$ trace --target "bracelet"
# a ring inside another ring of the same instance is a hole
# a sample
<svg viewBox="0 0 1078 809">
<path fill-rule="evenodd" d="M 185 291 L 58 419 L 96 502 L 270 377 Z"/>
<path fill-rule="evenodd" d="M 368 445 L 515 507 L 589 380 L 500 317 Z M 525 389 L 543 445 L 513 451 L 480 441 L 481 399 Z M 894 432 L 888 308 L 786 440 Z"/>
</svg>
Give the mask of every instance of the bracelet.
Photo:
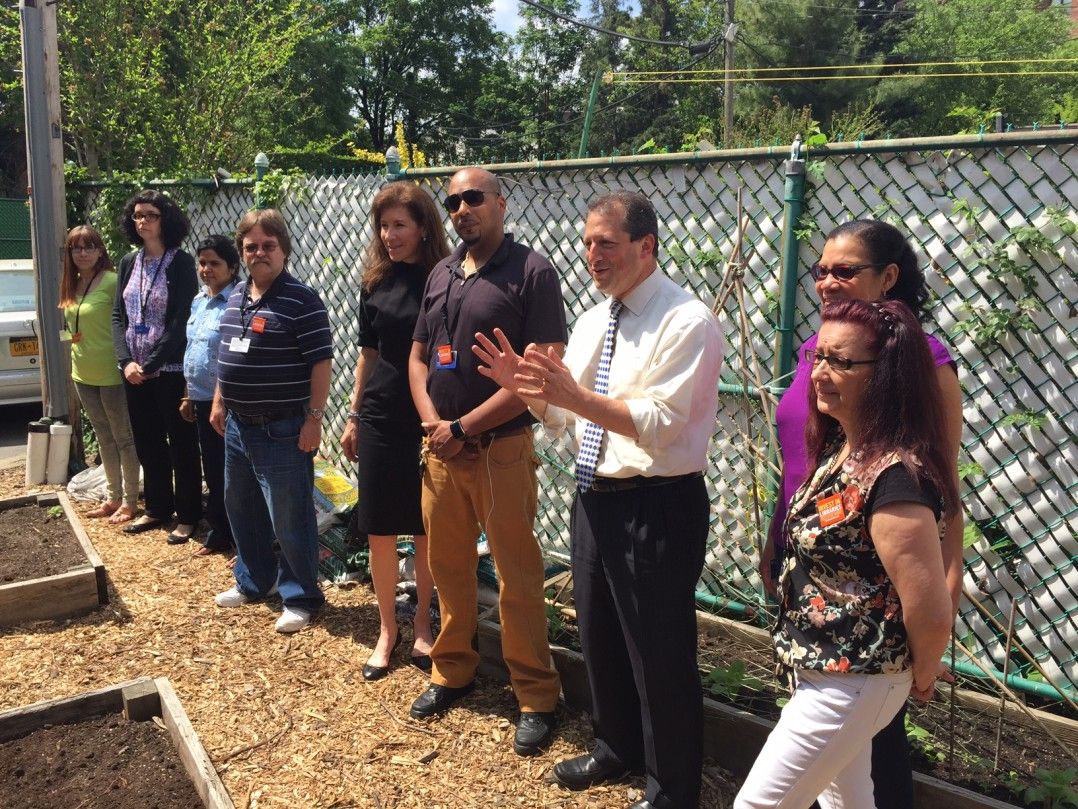
<svg viewBox="0 0 1078 809">
<path fill-rule="evenodd" d="M 460 441 L 464 441 L 467 440 L 468 436 L 461 423 L 460 418 L 450 423 L 450 431 L 453 438 Z"/>
<path fill-rule="evenodd" d="M 348 410 L 346 417 L 349 420 L 358 420 L 360 417 L 360 413 L 355 410 Z"/>
<path fill-rule="evenodd" d="M 324 415 L 324 410 L 316 408 L 305 407 L 305 412 L 307 417 L 311 418 L 317 421 L 321 421 Z"/>
</svg>

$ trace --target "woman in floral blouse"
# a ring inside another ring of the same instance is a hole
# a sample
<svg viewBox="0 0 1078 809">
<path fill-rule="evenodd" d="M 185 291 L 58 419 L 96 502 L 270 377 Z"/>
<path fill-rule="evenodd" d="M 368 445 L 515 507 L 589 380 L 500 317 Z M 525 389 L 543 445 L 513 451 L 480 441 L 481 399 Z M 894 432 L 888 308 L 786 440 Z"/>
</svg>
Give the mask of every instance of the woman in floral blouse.
<svg viewBox="0 0 1078 809">
<path fill-rule="evenodd" d="M 783 529 L 787 550 L 780 576 L 780 611 L 774 639 L 778 660 L 795 685 L 793 695 L 735 801 L 735 809 L 806 809 L 817 799 L 823 809 L 875 807 L 871 770 L 871 737 L 890 722 L 910 695 L 926 700 L 931 696 L 951 629 L 950 597 L 942 563 L 943 515 L 956 509 L 957 491 L 940 419 L 927 417 L 942 410 L 942 396 L 923 330 L 904 303 L 842 300 L 825 306 L 819 337 L 808 358 L 812 368 L 806 443 L 815 470 L 793 496 Z"/>
</svg>

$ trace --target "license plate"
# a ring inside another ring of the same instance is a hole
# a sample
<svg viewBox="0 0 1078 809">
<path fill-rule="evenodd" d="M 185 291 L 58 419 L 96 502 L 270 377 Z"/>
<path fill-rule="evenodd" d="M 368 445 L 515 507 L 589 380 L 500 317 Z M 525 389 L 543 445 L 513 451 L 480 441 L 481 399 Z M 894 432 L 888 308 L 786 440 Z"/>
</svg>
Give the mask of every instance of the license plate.
<svg viewBox="0 0 1078 809">
<path fill-rule="evenodd" d="M 38 354 L 38 342 L 37 338 L 10 338 L 10 354 L 12 357 L 35 356 Z"/>
</svg>

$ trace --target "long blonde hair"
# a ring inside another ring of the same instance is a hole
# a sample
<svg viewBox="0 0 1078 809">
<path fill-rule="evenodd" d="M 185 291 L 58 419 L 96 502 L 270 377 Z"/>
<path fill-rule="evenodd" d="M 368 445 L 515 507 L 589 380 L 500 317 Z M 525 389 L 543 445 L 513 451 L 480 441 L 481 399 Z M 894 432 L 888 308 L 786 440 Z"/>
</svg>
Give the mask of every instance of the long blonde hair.
<svg viewBox="0 0 1078 809">
<path fill-rule="evenodd" d="M 371 210 L 371 223 L 372 237 L 366 248 L 361 285 L 364 292 L 369 292 L 387 276 L 393 263 L 380 237 L 380 220 L 386 210 L 396 206 L 404 207 L 420 228 L 423 237 L 420 243 L 419 263 L 428 274 L 433 267 L 450 252 L 440 214 L 432 197 L 413 182 L 404 180 L 392 183 L 382 188 L 375 197 Z"/>
</svg>

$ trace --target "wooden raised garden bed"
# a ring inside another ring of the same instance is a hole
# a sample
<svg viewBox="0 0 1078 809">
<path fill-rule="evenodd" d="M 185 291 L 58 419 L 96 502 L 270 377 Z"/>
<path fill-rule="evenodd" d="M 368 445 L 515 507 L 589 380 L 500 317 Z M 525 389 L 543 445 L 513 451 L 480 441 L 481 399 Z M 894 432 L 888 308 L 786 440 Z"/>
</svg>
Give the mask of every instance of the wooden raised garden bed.
<svg viewBox="0 0 1078 809">
<path fill-rule="evenodd" d="M 746 776 L 775 723 L 704 696 L 704 753 L 738 777 Z M 915 771 L 914 782 L 917 809 L 1017 809 L 1015 805 L 982 795 Z M 590 711 L 590 693 L 582 655 L 575 650 L 551 644 L 551 652 L 561 678 L 562 689 L 566 702 L 575 709 Z M 478 626 L 478 645 L 481 658 L 480 672 L 505 682 L 509 674 L 502 661 L 500 626 L 495 620 L 481 619 Z M 767 633 L 762 630 L 698 612 L 699 626 L 702 633 L 720 636 L 748 633 L 765 644 L 769 643 Z M 971 706 L 991 700 L 984 696 L 960 691 L 959 703 Z M 1070 721 L 1051 716 L 1053 722 L 1066 724 Z"/>
<path fill-rule="evenodd" d="M 141 678 L 72 697 L 52 700 L 0 713 L 0 756 L 15 758 L 15 773 L 0 773 L 0 777 L 17 779 L 30 778 L 17 770 L 25 768 L 28 773 L 33 762 L 17 763 L 18 756 L 2 749 L 21 740 L 29 747 L 32 733 L 104 720 L 113 728 L 128 722 L 140 724 L 146 722 L 162 726 L 190 784 L 180 783 L 179 805 L 201 805 L 211 809 L 235 809 L 167 678 Z M 102 767 L 103 772 L 93 771 L 99 760 L 107 760 L 114 754 L 129 761 L 144 753 L 134 745 L 113 751 L 98 743 L 93 748 L 97 755 L 87 754 L 79 760 L 61 757 L 43 792 L 37 792 L 32 805 L 52 806 L 43 795 L 66 796 L 55 805 L 78 805 L 82 796 L 104 804 L 135 801 L 133 805 L 157 805 L 167 779 L 178 768 L 156 760 L 141 762 L 131 770 L 149 778 L 145 784 L 126 783 L 131 776 L 117 773 L 122 762 Z M 124 793 L 117 792 L 117 801 L 111 801 L 107 797 L 118 779 L 124 780 Z M 94 785 L 89 796 L 75 795 L 68 790 L 85 789 L 87 783 Z M 24 784 L 27 790 L 35 789 L 33 784 Z M 139 798 L 139 791 L 145 792 L 145 799 Z"/>
<path fill-rule="evenodd" d="M 88 613 L 109 602 L 104 565 L 86 533 L 66 494 L 62 492 L 48 493 L 0 500 L 0 512 L 9 512 L 17 508 L 40 510 L 42 518 L 70 528 L 71 538 L 60 537 L 60 542 L 65 545 L 73 563 L 52 574 L 29 578 L 16 574 L 14 581 L 3 581 L 8 576 L 0 577 L 0 627 L 31 621 L 64 619 Z M 33 547 L 24 541 L 35 537 L 40 531 L 31 519 L 18 521 L 18 526 L 6 525 L 4 531 L 20 531 L 20 553 L 34 556 Z M 36 558 L 19 559 L 21 565 L 40 572 L 43 567 L 36 567 Z"/>
</svg>

